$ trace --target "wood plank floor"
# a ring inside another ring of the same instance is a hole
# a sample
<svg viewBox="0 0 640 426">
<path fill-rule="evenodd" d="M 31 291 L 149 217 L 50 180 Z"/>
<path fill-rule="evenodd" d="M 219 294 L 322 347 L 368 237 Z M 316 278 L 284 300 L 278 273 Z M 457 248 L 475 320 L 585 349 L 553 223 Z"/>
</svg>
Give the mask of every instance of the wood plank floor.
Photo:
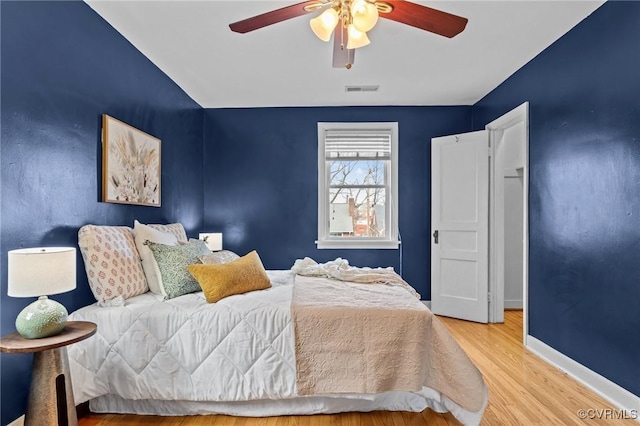
<svg viewBox="0 0 640 426">
<path fill-rule="evenodd" d="M 505 311 L 505 324 L 485 325 L 441 317 L 443 322 L 482 372 L 490 392 L 489 403 L 482 421 L 482 425 L 620 425 L 632 426 L 638 424 L 632 420 L 588 419 L 582 420 L 578 415 L 579 409 L 613 409 L 610 404 L 524 349 L 522 343 L 522 311 Z M 167 417 L 105 414 L 91 414 L 78 420 L 80 426 L 111 426 L 134 425 L 191 426 L 208 425 L 229 426 L 387 426 L 452 425 L 460 424 L 449 414 L 438 414 L 428 409 L 421 413 L 395 412 L 347 413 L 334 415 L 290 416 L 263 418 L 251 418 L 224 416 L 201 416 Z"/>
</svg>

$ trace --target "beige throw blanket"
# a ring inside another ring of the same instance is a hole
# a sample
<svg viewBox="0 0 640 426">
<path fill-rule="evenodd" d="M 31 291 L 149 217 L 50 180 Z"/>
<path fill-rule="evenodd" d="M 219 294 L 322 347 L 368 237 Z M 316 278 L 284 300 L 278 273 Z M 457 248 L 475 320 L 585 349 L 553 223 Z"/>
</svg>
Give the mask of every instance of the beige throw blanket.
<svg viewBox="0 0 640 426">
<path fill-rule="evenodd" d="M 383 285 L 350 283 L 324 278 L 299 276 L 295 277 L 292 307 L 292 314 L 295 330 L 295 345 L 297 376 L 297 390 L 299 395 L 310 395 L 344 393 L 379 393 L 387 391 L 419 391 L 424 386 L 437 390 L 467 410 L 477 412 L 483 407 L 485 386 L 482 375 L 442 324 L 425 306 L 402 287 Z"/>
</svg>

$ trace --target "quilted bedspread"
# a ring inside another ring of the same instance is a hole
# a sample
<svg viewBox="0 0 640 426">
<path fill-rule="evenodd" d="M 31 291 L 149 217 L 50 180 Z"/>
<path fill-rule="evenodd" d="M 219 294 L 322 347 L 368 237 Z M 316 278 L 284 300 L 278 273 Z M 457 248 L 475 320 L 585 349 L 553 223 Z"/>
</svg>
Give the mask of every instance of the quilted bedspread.
<svg viewBox="0 0 640 426">
<path fill-rule="evenodd" d="M 466 410 L 439 392 L 426 387 L 416 392 L 392 392 L 380 394 L 342 394 L 342 398 L 325 395 L 301 397 L 296 384 L 296 363 L 294 329 L 291 311 L 294 275 L 289 271 L 267 271 L 272 284 L 271 288 L 228 297 L 209 305 L 201 291 L 165 301 L 158 300 L 157 295 L 146 293 L 126 300 L 124 306 L 100 307 L 96 304 L 79 309 L 70 315 L 70 320 L 95 322 L 98 326 L 97 333 L 90 338 L 68 347 L 69 362 L 76 404 L 92 400 L 92 407 L 108 400 L 119 406 L 125 401 L 140 402 L 144 413 L 174 414 L 189 413 L 194 403 L 196 412 L 242 414 L 241 408 L 252 402 L 254 410 L 247 415 L 280 415 L 301 412 L 290 404 L 312 407 L 303 413 L 349 411 L 350 401 L 372 401 L 364 410 L 387 409 L 420 411 L 427 407 L 442 411 L 450 411 L 465 424 L 478 424 L 487 402 L 486 387 L 483 409 L 473 412 Z M 337 401 L 333 408 L 327 408 L 328 400 Z M 125 413 L 116 407 L 107 410 Z"/>
<path fill-rule="evenodd" d="M 229 401 L 290 398 L 295 396 L 295 360 L 290 309 L 293 275 L 287 272 L 269 272 L 273 287 L 266 290 L 228 297 L 214 304 L 208 304 L 201 292 L 190 294 L 166 301 L 160 301 L 150 292 L 127 300 L 124 307 L 98 307 L 94 304 L 70 314 L 69 320 L 93 321 L 99 325 L 95 336 L 68 348 L 76 404 L 102 395 L 114 394 L 126 399 Z"/>
<path fill-rule="evenodd" d="M 484 382 L 481 373 L 451 335 L 430 310 L 403 287 L 394 285 L 346 282 L 325 278 L 297 276 L 295 280 L 292 308 L 294 320 L 298 393 L 308 395 L 348 392 L 359 393 L 380 393 L 388 391 L 418 391 L 425 387 L 435 389 L 470 411 L 479 411 L 484 403 Z"/>
</svg>

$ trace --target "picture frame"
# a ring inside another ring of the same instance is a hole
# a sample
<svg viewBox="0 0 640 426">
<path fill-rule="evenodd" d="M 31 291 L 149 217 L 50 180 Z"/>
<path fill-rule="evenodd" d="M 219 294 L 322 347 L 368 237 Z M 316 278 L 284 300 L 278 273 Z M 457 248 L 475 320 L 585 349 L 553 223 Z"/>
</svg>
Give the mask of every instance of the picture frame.
<svg viewBox="0 0 640 426">
<path fill-rule="evenodd" d="M 128 204 L 161 207 L 161 140 L 106 114 L 102 114 L 102 202 Z"/>
</svg>

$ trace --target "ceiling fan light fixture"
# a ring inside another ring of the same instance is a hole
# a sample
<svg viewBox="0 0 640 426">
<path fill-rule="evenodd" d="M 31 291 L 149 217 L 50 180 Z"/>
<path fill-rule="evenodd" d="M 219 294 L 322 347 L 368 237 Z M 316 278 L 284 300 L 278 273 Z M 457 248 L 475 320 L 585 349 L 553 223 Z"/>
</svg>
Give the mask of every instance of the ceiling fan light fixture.
<svg viewBox="0 0 640 426">
<path fill-rule="evenodd" d="M 454 37 L 465 29 L 469 19 L 409 1 L 397 0 L 307 0 L 280 8 L 229 24 L 230 29 L 234 32 L 242 34 L 307 14 L 313 14 L 310 26 L 315 35 L 327 43 L 334 32 L 333 68 L 351 68 L 354 59 L 355 49 L 366 46 L 370 43 L 367 33 L 376 26 L 380 17 L 388 19 L 448 38 Z"/>
<path fill-rule="evenodd" d="M 331 35 L 337 24 L 339 20 L 338 12 L 332 8 L 327 9 L 321 14 L 315 18 L 311 19 L 310 24 L 312 30 L 317 37 L 321 40 L 327 42 L 331 39 Z"/>
<path fill-rule="evenodd" d="M 368 38 L 366 33 L 358 30 L 353 24 L 349 24 L 347 28 L 348 36 L 347 49 L 355 49 L 366 46 L 371 43 Z"/>
<path fill-rule="evenodd" d="M 365 33 L 371 30 L 376 25 L 379 16 L 378 9 L 375 4 L 365 0 L 354 0 L 350 9 L 352 20 L 352 24 L 360 31 Z"/>
</svg>

